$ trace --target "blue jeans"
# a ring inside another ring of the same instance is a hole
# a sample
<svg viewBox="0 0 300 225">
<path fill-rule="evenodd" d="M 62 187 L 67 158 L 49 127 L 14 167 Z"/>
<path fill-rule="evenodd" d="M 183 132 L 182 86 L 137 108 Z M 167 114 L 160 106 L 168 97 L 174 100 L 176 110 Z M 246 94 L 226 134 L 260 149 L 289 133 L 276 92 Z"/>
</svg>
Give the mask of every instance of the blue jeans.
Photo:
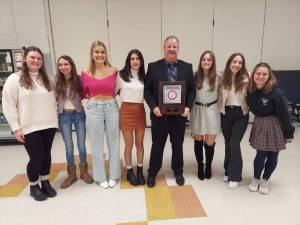
<svg viewBox="0 0 300 225">
<path fill-rule="evenodd" d="M 117 102 L 114 98 L 113 100 L 110 100 L 102 102 L 91 100 L 88 101 L 87 106 L 87 128 L 88 136 L 90 140 L 92 152 L 93 168 L 93 177 L 96 182 L 103 182 L 107 180 L 106 176 L 104 158 L 103 159 L 104 147 L 104 138 L 105 134 L 108 147 L 109 157 L 109 179 L 113 179 L 116 180 L 120 178 L 120 145 L 119 141 L 120 137 L 119 124 L 119 110 Z"/>
<path fill-rule="evenodd" d="M 66 152 L 67 163 L 69 167 L 75 166 L 74 165 L 74 149 L 72 137 L 72 124 L 74 124 L 77 136 L 77 145 L 79 153 L 80 160 L 80 164 L 84 165 L 85 163 L 86 165 L 86 148 L 85 144 L 86 136 L 86 127 L 85 123 L 86 119 L 86 116 L 84 112 L 79 112 L 73 111 L 75 112 L 66 112 L 60 113 L 58 114 L 59 126 L 65 144 Z"/>
</svg>

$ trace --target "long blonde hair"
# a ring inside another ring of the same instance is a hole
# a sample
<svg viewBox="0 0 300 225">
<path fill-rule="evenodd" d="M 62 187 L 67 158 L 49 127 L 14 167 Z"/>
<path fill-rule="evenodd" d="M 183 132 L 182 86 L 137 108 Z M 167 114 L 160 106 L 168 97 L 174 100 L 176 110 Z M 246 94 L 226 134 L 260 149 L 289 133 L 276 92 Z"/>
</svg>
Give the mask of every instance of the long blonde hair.
<svg viewBox="0 0 300 225">
<path fill-rule="evenodd" d="M 107 55 L 107 49 L 104 43 L 100 41 L 97 40 L 95 41 L 91 44 L 90 51 L 90 58 L 89 73 L 90 71 L 91 75 L 94 75 L 95 73 L 95 63 L 93 59 L 93 54 L 94 48 L 100 46 L 104 48 L 106 53 L 106 56 L 104 64 L 106 66 L 111 66 L 111 64 L 109 62 Z"/>
</svg>

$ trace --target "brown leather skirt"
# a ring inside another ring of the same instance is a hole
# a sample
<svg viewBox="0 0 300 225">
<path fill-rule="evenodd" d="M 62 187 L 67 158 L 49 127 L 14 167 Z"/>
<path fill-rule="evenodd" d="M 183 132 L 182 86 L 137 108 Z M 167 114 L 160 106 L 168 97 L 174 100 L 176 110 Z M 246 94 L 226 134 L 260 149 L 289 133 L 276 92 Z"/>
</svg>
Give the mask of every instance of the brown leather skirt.
<svg viewBox="0 0 300 225">
<path fill-rule="evenodd" d="M 120 128 L 121 130 L 125 130 L 142 129 L 146 127 L 146 117 L 145 113 L 144 104 L 142 103 L 134 103 L 122 102 L 120 112 Z"/>
</svg>

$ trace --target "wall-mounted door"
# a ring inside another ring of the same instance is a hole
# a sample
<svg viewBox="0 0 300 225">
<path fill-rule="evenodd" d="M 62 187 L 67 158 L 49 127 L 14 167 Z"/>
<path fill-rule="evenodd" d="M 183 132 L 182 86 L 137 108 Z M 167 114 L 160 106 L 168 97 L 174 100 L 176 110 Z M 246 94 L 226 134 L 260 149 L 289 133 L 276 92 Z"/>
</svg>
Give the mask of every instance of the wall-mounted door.
<svg viewBox="0 0 300 225">
<path fill-rule="evenodd" d="M 151 61 L 156 60 L 160 57 L 161 17 L 160 4 L 160 0 L 146 1 L 148 0 L 110 0 L 108 3 L 108 8 L 109 26 L 112 62 L 116 66 L 120 69 L 124 66 L 125 60 L 128 53 L 131 49 L 136 48 L 140 50 L 144 56 L 146 67 L 147 69 L 147 63 Z"/>
<path fill-rule="evenodd" d="M 208 0 L 201 0 L 203 1 L 195 0 L 184 1 L 180 0 L 162 0 L 162 42 L 168 35 L 174 35 L 178 36 L 180 43 L 180 47 L 179 58 L 184 60 L 193 64 L 193 70 L 196 71 L 198 66 L 200 56 L 203 51 L 212 49 L 213 14 L 214 1 Z"/>
<path fill-rule="evenodd" d="M 265 1 L 259 0 L 245 1 L 247 0 L 215 0 L 215 20 L 214 33 L 213 48 L 216 55 L 218 71 L 223 71 L 227 60 L 230 55 L 235 52 L 242 52 L 246 59 L 247 70 L 251 71 L 254 65 L 255 65 L 260 61 L 261 55 L 263 28 L 264 19 Z"/>
<path fill-rule="evenodd" d="M 56 59 L 60 56 L 64 54 L 71 56 L 75 61 L 78 71 L 89 64 L 89 51 L 91 43 L 96 40 L 102 41 L 108 46 L 108 33 L 106 17 L 106 0 L 90 0 L 86 1 L 78 0 L 49 0 L 49 4 L 52 26 L 54 47 Z"/>
</svg>

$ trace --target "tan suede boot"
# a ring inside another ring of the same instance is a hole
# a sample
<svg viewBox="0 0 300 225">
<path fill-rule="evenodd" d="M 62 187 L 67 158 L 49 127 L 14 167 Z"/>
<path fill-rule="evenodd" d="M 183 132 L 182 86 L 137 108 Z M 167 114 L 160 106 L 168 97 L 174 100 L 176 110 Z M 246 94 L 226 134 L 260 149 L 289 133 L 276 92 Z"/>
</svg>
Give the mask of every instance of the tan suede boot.
<svg viewBox="0 0 300 225">
<path fill-rule="evenodd" d="M 81 165 L 81 164 L 79 165 L 80 169 L 80 178 L 84 180 L 85 183 L 90 184 L 94 182 L 93 178 L 89 175 L 87 171 L 88 166 L 87 164 Z"/>
<path fill-rule="evenodd" d="M 75 165 L 71 167 L 67 167 L 68 176 L 63 182 L 60 187 L 63 189 L 67 188 L 73 184 L 77 179 L 76 174 L 76 167 Z"/>
</svg>

